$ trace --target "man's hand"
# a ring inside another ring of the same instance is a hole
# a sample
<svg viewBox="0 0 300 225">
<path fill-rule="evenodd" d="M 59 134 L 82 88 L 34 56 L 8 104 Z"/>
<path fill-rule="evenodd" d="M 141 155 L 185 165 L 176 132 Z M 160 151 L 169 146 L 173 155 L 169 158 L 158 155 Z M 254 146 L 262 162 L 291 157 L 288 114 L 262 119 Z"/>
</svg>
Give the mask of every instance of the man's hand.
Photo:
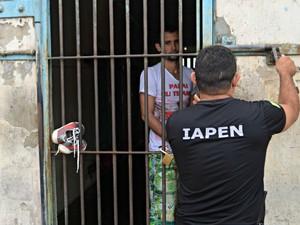
<svg viewBox="0 0 300 225">
<path fill-rule="evenodd" d="M 277 60 L 276 65 L 276 69 L 278 72 L 280 76 L 294 76 L 296 72 L 296 67 L 294 63 L 291 59 L 292 58 L 283 55 Z"/>
<path fill-rule="evenodd" d="M 289 128 L 297 119 L 299 115 L 300 104 L 296 86 L 295 85 L 293 79 L 294 74 L 295 75 L 296 71 L 296 67 L 294 63 L 291 59 L 291 58 L 286 56 L 282 56 L 277 60 L 276 64 L 276 68 L 280 78 L 280 85 L 279 96 L 278 100 L 280 105 L 281 105 L 285 112 L 286 118 L 286 122 L 285 126 L 283 130 L 285 130 Z"/>
<path fill-rule="evenodd" d="M 200 103 L 200 98 L 197 93 L 193 95 L 192 98 L 192 105 L 194 105 L 198 103 L 199 101 Z"/>
</svg>

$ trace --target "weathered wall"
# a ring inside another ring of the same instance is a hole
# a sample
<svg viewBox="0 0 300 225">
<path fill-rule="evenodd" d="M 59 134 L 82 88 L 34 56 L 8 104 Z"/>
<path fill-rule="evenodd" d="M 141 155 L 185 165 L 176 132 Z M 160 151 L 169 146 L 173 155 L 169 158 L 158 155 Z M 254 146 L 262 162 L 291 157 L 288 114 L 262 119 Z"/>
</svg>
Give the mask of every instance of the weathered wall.
<svg viewBox="0 0 300 225">
<path fill-rule="evenodd" d="M 226 34 L 235 36 L 237 45 L 250 44 L 263 44 L 300 43 L 300 0 L 262 0 L 258 1 L 248 0 L 216 0 L 216 14 L 218 35 Z M 267 201 L 266 224 L 287 225 L 299 225 L 300 217 L 300 198 L 300 176 L 299 172 L 300 166 L 300 120 L 289 130 L 281 134 L 274 136 L 268 149 L 265 178 L 266 189 L 268 192 Z M 277 100 L 278 90 L 279 85 L 278 78 L 274 68 L 266 65 L 264 57 L 238 57 L 238 65 L 242 78 L 236 96 L 247 100 L 266 99 Z M 300 59 L 296 56 L 292 58 L 300 65 Z M 295 79 L 300 81 L 300 74 L 297 74 Z M 220 39 L 219 35 L 216 39 Z"/>
<path fill-rule="evenodd" d="M 36 63 L 33 61 L 2 61 L 0 63 L 0 172 L 0 224 L 7 225 L 41 225 L 41 211 L 40 184 L 39 163 L 38 140 L 37 105 L 37 84 Z M 14 54 L 18 58 L 17 54 L 32 53 L 35 51 L 35 32 L 32 18 L 23 18 L 19 19 L 0 19 L 0 54 Z"/>
</svg>

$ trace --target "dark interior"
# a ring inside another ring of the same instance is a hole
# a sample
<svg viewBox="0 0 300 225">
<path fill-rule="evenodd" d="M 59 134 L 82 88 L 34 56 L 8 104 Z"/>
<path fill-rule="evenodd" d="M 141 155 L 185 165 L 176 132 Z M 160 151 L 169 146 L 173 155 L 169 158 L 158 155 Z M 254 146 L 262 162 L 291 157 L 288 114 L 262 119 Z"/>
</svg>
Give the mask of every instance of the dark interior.
<svg viewBox="0 0 300 225">
<path fill-rule="evenodd" d="M 59 127 L 64 123 L 72 121 L 78 121 L 78 101 L 80 97 L 82 105 L 81 109 L 82 121 L 85 127 L 85 133 L 83 137 L 88 143 L 87 151 L 95 151 L 96 147 L 94 59 L 80 59 L 80 72 L 81 96 L 78 98 L 77 59 L 50 59 L 52 108 L 53 128 Z M 62 0 L 63 10 L 63 46 L 60 46 L 59 35 L 59 13 L 58 0 L 51 0 L 51 56 L 73 56 L 77 55 L 76 46 L 76 32 L 75 1 Z M 101 151 L 111 151 L 112 147 L 111 69 L 110 58 L 105 59 L 98 59 L 98 72 L 97 76 L 99 108 L 99 138 Z M 127 112 L 127 67 L 126 58 L 114 58 L 116 109 L 116 143 L 117 151 L 128 151 Z M 145 147 L 144 135 L 145 131 L 144 122 L 140 119 L 139 98 L 139 76 L 144 67 L 144 58 L 131 58 L 130 76 L 131 100 L 132 139 L 133 151 L 144 151 Z M 114 224 L 113 195 L 113 163 L 111 154 L 100 154 L 101 209 L 102 225 L 108 225 Z M 85 220 L 88 225 L 97 224 L 96 158 L 96 154 L 83 155 L 84 167 L 84 172 Z M 139 225 L 146 224 L 145 189 L 145 156 L 141 155 L 133 155 L 133 191 L 134 195 L 133 204 L 134 223 Z M 119 224 L 125 225 L 129 224 L 128 175 L 128 154 L 118 154 L 116 163 L 117 171 L 118 218 Z M 76 161 L 72 156 L 67 156 L 68 196 L 68 222 L 73 225 L 81 224 L 80 198 L 79 189 L 80 185 L 79 175 L 75 173 Z M 93 1 L 81 0 L 79 5 L 80 13 L 80 56 L 93 56 Z M 143 19 L 143 0 L 130 0 L 130 54 L 143 54 L 143 43 L 144 34 Z M 98 25 L 97 40 L 98 45 L 97 55 L 110 55 L 109 0 L 97 0 L 97 21 Z M 194 52 L 196 44 L 196 0 L 183 0 L 183 45 L 187 48 L 186 52 Z M 114 10 L 114 55 L 126 54 L 125 0 L 113 0 Z M 156 53 L 154 47 L 154 40 L 160 30 L 160 0 L 148 0 L 147 8 L 148 12 L 148 45 L 149 53 Z M 57 215 L 58 224 L 65 224 L 63 205 L 64 192 L 62 186 L 62 154 L 51 157 L 55 161 L 54 168 L 56 177 Z M 165 25 L 178 24 L 178 0 L 165 0 Z M 152 56 L 149 60 L 149 66 L 161 60 Z M 64 72 L 62 74 L 60 66 L 63 61 Z M 65 105 L 61 105 L 62 95 L 65 99 Z M 53 151 L 57 148 L 54 144 Z"/>
</svg>

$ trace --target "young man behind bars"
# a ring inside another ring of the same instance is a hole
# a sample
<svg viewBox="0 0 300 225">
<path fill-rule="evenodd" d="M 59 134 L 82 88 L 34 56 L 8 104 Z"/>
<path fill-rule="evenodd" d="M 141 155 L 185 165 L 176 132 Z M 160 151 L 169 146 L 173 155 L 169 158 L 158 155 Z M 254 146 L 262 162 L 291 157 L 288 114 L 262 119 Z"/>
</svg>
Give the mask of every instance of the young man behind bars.
<svg viewBox="0 0 300 225">
<path fill-rule="evenodd" d="M 148 112 L 145 112 L 145 100 L 146 96 L 145 91 L 145 83 L 144 79 L 145 75 L 144 70 L 141 74 L 140 79 L 140 87 L 139 91 L 140 95 L 141 118 L 145 121 L 146 113 L 148 113 L 148 123 L 150 128 L 149 141 L 149 150 L 157 153 L 162 145 L 162 132 L 163 128 L 162 123 L 162 108 L 165 107 L 165 123 L 171 114 L 179 109 L 180 89 L 179 79 L 180 74 L 179 67 L 179 60 L 178 56 L 167 56 L 164 61 L 165 91 L 165 105 L 162 107 L 162 95 L 161 85 L 162 73 L 161 71 L 162 65 L 159 63 L 147 69 L 148 77 Z M 150 201 L 150 225 L 162 225 L 162 159 L 163 155 L 154 153 L 149 155 L 149 179 Z M 174 215 L 176 188 L 176 174 L 174 168 L 174 161 L 170 165 L 166 165 L 165 169 L 166 175 L 166 224 L 170 225 L 174 224 Z M 164 53 L 171 54 L 177 54 L 179 49 L 178 43 L 179 39 L 177 27 L 167 27 L 166 25 L 164 36 Z M 182 86 L 183 90 L 183 107 L 187 106 L 189 103 L 192 86 L 191 77 L 192 70 L 185 67 L 183 67 L 182 74 L 183 78 L 183 82 Z M 155 47 L 158 52 L 162 52 L 161 45 L 156 42 Z M 168 142 L 165 142 L 166 148 L 171 151 L 171 149 Z"/>
</svg>

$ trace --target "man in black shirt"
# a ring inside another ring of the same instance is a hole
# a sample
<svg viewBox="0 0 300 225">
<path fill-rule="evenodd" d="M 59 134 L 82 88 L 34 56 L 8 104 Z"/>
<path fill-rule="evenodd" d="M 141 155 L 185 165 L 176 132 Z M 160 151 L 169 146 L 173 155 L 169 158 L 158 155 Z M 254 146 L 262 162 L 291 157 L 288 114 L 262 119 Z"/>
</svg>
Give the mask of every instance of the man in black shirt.
<svg viewBox="0 0 300 225">
<path fill-rule="evenodd" d="M 166 128 L 169 141 L 173 150 L 178 171 L 178 194 L 176 214 L 176 225 L 256 225 L 264 200 L 264 185 L 263 181 L 266 150 L 272 135 L 286 130 L 297 120 L 299 112 L 299 99 L 292 77 L 296 72 L 296 68 L 293 62 L 289 57 L 283 56 L 276 62 L 276 67 L 280 80 L 280 86 L 278 104 L 268 101 L 256 101 L 252 102 L 236 99 L 232 97 L 240 77 L 236 72 L 236 59 L 229 49 L 222 46 L 212 46 L 202 50 L 197 57 L 195 73 L 193 78 L 199 89 L 200 101 L 196 104 L 175 113 L 169 118 Z"/>
</svg>

